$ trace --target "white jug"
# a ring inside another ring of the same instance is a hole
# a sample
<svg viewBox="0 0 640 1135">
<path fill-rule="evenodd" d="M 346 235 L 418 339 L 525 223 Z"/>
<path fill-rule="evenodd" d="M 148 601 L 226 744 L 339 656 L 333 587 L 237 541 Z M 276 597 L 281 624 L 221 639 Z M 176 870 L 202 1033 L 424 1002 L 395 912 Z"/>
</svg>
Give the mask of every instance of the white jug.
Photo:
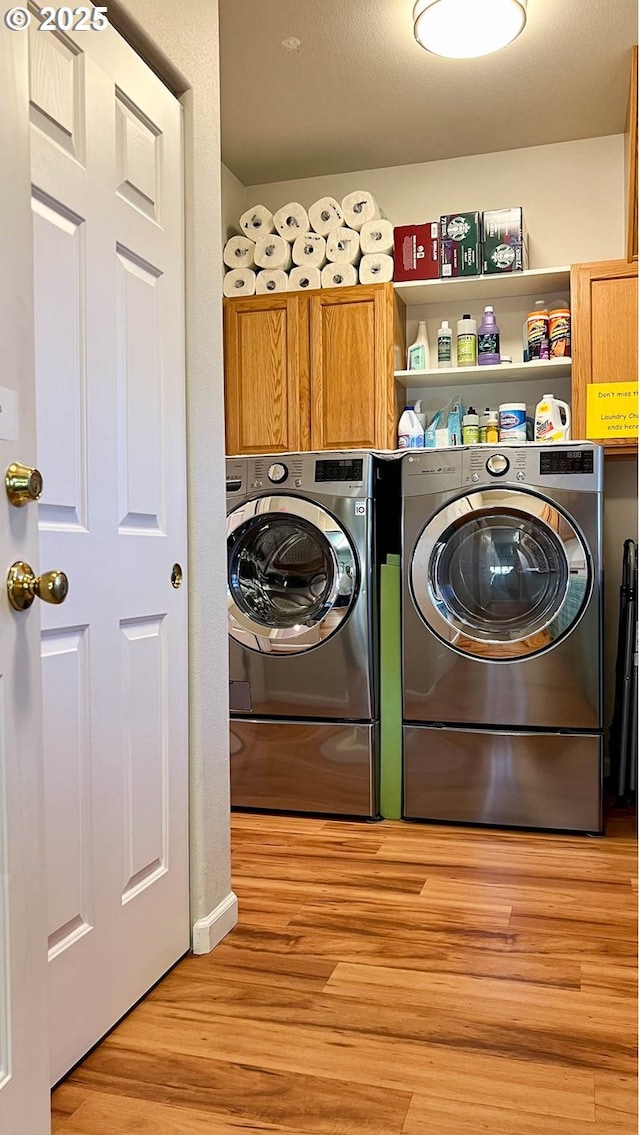
<svg viewBox="0 0 640 1135">
<path fill-rule="evenodd" d="M 535 437 L 536 441 L 562 442 L 570 439 L 571 421 L 571 413 L 570 408 L 566 402 L 556 398 L 551 394 L 545 394 L 536 407 L 535 424 Z"/>
</svg>

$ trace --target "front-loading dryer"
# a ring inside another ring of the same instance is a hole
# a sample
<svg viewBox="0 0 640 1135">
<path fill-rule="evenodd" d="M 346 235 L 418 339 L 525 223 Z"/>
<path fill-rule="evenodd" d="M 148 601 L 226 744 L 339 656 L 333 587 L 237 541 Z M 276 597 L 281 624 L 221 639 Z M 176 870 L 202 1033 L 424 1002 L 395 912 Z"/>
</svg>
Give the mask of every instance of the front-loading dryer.
<svg viewBox="0 0 640 1135">
<path fill-rule="evenodd" d="M 378 694 L 376 650 L 374 539 L 374 489 L 377 461 L 371 453 L 356 451 L 227 458 L 227 526 L 232 805 L 242 807 L 372 816 L 377 813 Z"/>
<path fill-rule="evenodd" d="M 602 731 L 602 603 L 601 570 L 602 450 L 589 443 L 480 447 L 410 453 L 402 459 L 404 816 L 414 818 L 601 831 Z"/>
</svg>

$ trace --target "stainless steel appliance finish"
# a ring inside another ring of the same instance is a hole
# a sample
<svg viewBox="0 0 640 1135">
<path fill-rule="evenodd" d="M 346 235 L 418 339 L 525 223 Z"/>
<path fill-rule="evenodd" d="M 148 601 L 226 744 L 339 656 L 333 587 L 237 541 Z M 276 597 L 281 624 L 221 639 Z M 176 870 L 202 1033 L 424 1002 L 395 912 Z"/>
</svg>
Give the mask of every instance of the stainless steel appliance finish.
<svg viewBox="0 0 640 1135">
<path fill-rule="evenodd" d="M 602 450 L 591 444 L 483 446 L 408 454 L 403 459 L 403 718 L 405 725 L 405 815 L 574 828 L 577 817 L 567 809 L 564 825 L 557 822 L 558 800 L 566 799 L 562 781 L 572 762 L 555 761 L 558 799 L 549 801 L 550 777 L 539 779 L 539 803 L 493 806 L 491 821 L 483 805 L 452 807 L 450 817 L 442 815 L 440 755 L 446 750 L 442 730 L 410 730 L 411 725 L 478 727 L 476 750 L 479 762 L 471 784 L 487 775 L 494 793 L 503 791 L 506 803 L 521 775 L 505 774 L 505 730 L 542 730 L 551 745 L 559 730 L 569 746 L 568 734 L 591 733 L 590 752 L 601 745 L 602 714 L 601 627 L 601 524 Z M 589 785 L 591 817 L 600 814 L 600 773 L 595 778 L 585 757 L 584 785 L 578 775 L 574 784 L 579 798 Z M 509 742 L 510 768 L 524 771 L 532 746 Z M 533 819 L 547 811 L 550 820 Z M 443 798 L 453 800 L 449 785 Z M 599 823 L 584 828 L 599 830 Z"/>
<path fill-rule="evenodd" d="M 294 454 L 227 459 L 227 514 L 229 651 L 232 727 L 244 741 L 231 757 L 233 805 L 369 815 L 376 813 L 375 783 L 377 694 L 374 615 L 373 514 L 375 460 L 371 454 L 359 451 Z M 350 727 L 335 732 L 337 723 L 349 723 Z M 247 729 L 240 728 L 240 718 L 247 718 Z"/>
<path fill-rule="evenodd" d="M 342 723 L 244 718 L 231 719 L 230 765 L 232 802 L 237 807 L 276 810 L 286 808 L 296 811 L 373 816 L 376 810 L 375 768 L 372 756 L 375 750 L 374 723 Z"/>
<path fill-rule="evenodd" d="M 404 760 L 404 814 L 406 818 L 428 818 L 434 820 L 581 831 L 600 831 L 602 826 L 601 803 L 602 737 L 597 734 L 568 734 L 541 732 L 486 731 L 406 725 L 403 730 Z"/>
</svg>

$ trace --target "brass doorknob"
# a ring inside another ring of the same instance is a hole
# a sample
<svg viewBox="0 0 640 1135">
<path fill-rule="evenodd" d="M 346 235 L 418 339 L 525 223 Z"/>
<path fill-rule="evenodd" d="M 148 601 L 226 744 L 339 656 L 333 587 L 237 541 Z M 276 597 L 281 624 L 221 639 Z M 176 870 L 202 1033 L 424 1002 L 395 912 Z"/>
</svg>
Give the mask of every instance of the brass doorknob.
<svg viewBox="0 0 640 1135">
<path fill-rule="evenodd" d="M 22 507 L 30 501 L 35 501 L 39 499 L 43 490 L 43 479 L 39 470 L 16 463 L 12 463 L 7 469 L 5 479 L 5 484 L 7 495 L 12 505 L 16 507 Z"/>
<path fill-rule="evenodd" d="M 13 608 L 20 611 L 28 609 L 36 597 L 51 604 L 61 604 L 67 597 L 69 586 L 68 579 L 63 571 L 51 571 L 36 577 L 30 565 L 18 560 L 10 567 L 7 579 L 7 586 L 9 601 Z"/>
</svg>

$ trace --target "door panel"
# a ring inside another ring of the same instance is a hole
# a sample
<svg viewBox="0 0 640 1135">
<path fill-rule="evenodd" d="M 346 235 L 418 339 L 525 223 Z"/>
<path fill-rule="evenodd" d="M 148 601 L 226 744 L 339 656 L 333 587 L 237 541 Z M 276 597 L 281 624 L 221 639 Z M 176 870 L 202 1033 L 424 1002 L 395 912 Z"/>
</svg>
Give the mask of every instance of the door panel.
<svg viewBox="0 0 640 1135">
<path fill-rule="evenodd" d="M 138 529 L 162 531 L 162 470 L 163 395 L 161 370 L 162 346 L 159 322 L 164 305 L 162 301 L 162 272 L 119 246 L 117 252 L 117 325 L 118 441 L 119 527 L 121 534 Z"/>
<path fill-rule="evenodd" d="M 47 504 L 40 506 L 40 523 L 86 528 L 87 480 L 86 447 L 86 358 L 81 346 L 85 333 L 85 270 L 86 256 L 84 220 L 58 201 L 34 194 L 32 201 L 33 216 L 34 284 L 35 307 L 38 314 L 35 339 L 38 410 L 38 458 L 42 468 L 47 470 L 46 483 Z"/>
<path fill-rule="evenodd" d="M 186 565 L 182 172 L 181 109 L 178 102 L 111 28 L 90 36 L 39 36 L 54 43 L 43 56 L 31 55 L 39 69 L 61 60 L 51 77 L 52 96 L 41 73 L 31 81 L 37 113 L 32 109 L 32 159 L 38 396 L 45 411 L 39 415 L 39 443 L 48 465 L 40 511 L 41 563 L 67 570 L 71 588 L 65 606 L 43 611 L 44 690 L 49 726 L 45 735 L 50 928 L 50 1028 L 53 1080 L 60 1078 L 189 947 L 188 871 L 186 590 L 171 587 L 172 564 Z M 61 145 L 61 130 L 78 143 Z M 69 745 L 55 740 L 68 727 Z"/>
<path fill-rule="evenodd" d="M 313 449 L 366 448 L 385 448 L 389 445 L 388 412 L 392 394 L 392 359 L 388 337 L 389 298 L 383 287 L 329 290 L 309 297 L 311 328 L 311 357 L 312 427 L 311 444 Z"/>
<path fill-rule="evenodd" d="M 48 947 L 51 955 L 55 955 L 92 928 L 93 916 L 91 897 L 93 893 L 91 845 L 91 798 L 90 691 L 87 627 L 70 630 L 44 632 L 42 644 L 43 679 L 43 720 L 47 758 L 45 769 L 46 835 L 48 897 L 47 905 L 48 931 Z M 65 723 L 64 731 L 59 727 L 62 719 Z"/>
<path fill-rule="evenodd" d="M 593 381 L 599 382 L 614 381 L 624 381 L 625 376 L 632 376 L 637 373 L 637 335 L 624 333 L 625 329 L 632 331 L 637 320 L 638 294 L 637 276 L 630 276 L 625 278 L 600 280 L 594 279 L 591 286 L 592 349 Z M 611 333 L 617 327 L 622 333 Z M 603 329 L 609 329 L 609 333 L 603 333 Z"/>
<path fill-rule="evenodd" d="M 167 666 L 164 620 L 152 617 L 121 622 L 123 698 L 124 776 L 124 833 L 125 841 L 123 902 L 128 901 L 136 891 L 167 870 L 167 834 L 164 816 L 169 804 L 167 797 L 167 772 L 168 742 L 166 712 L 171 692 L 166 688 Z"/>
<path fill-rule="evenodd" d="M 573 315 L 572 338 L 572 434 L 577 438 L 585 437 L 587 388 L 590 383 L 636 381 L 638 372 L 638 346 L 637 323 L 638 297 L 637 264 L 624 261 L 608 261 L 600 263 L 574 265 L 571 270 L 571 290 Z M 605 440 L 606 452 L 637 453 L 637 440 L 629 438 Z"/>
<path fill-rule="evenodd" d="M 161 223 L 160 208 L 161 189 L 163 177 L 162 156 L 162 132 L 124 92 L 116 88 L 115 94 L 116 128 L 116 191 L 119 196 L 153 220 Z"/>
<path fill-rule="evenodd" d="M 309 429 L 308 376 L 308 330 L 306 297 L 276 295 L 225 301 L 225 396 L 227 453 L 278 453 L 308 448 Z"/>
<path fill-rule="evenodd" d="M 29 89 L 31 109 L 31 119 L 45 134 L 77 160 L 84 161 L 85 122 L 82 89 L 84 74 L 84 55 L 68 36 L 57 32 L 39 33 L 37 24 L 34 19 L 30 25 L 28 34 L 29 54 Z"/>
</svg>

